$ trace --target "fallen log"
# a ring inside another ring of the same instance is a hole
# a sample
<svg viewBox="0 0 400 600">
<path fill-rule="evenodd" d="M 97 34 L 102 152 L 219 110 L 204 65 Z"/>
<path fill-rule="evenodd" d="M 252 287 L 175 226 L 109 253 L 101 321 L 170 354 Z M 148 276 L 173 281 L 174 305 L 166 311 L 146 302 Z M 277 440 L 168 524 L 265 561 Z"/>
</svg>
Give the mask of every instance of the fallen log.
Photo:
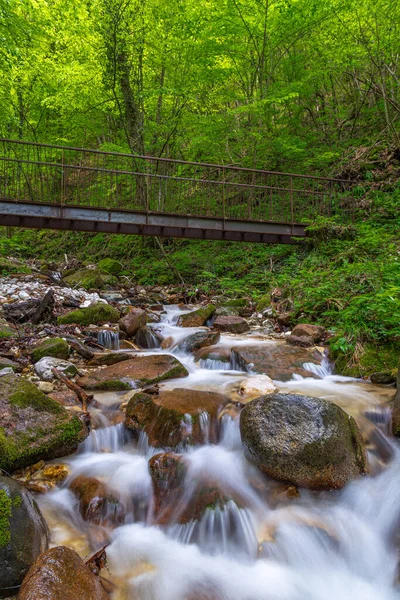
<svg viewBox="0 0 400 600">
<path fill-rule="evenodd" d="M 86 345 L 75 338 L 71 336 L 65 336 L 65 338 L 68 342 L 72 349 L 74 350 L 84 358 L 88 360 L 91 360 L 94 356 L 94 352 L 87 346 Z"/>
<path fill-rule="evenodd" d="M 58 380 L 63 383 L 76 394 L 82 405 L 83 412 L 87 412 L 87 406 L 93 399 L 93 395 L 89 395 L 79 386 L 73 382 L 60 372 L 57 368 L 53 367 L 52 372 Z"/>
<path fill-rule="evenodd" d="M 48 320 L 52 317 L 54 305 L 54 291 L 50 288 L 43 297 L 42 299 L 35 299 L 22 302 L 18 302 L 11 304 L 4 304 L 3 309 L 7 319 L 14 322 L 23 323 L 29 321 L 35 324 L 37 324 L 42 321 Z"/>
</svg>

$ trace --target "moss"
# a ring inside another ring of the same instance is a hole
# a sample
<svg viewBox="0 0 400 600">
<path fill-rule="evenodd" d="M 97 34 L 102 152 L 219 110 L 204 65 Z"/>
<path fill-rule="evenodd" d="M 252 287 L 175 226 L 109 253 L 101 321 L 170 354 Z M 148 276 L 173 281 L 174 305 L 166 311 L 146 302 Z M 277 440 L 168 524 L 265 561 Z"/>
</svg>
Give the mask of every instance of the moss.
<svg viewBox="0 0 400 600">
<path fill-rule="evenodd" d="M 271 305 L 271 298 L 269 294 L 267 295 L 261 296 L 258 301 L 256 306 L 256 310 L 257 312 L 261 312 L 267 308 Z"/>
<path fill-rule="evenodd" d="M 179 317 L 178 325 L 186 327 L 193 327 L 202 326 L 212 315 L 216 309 L 215 305 L 211 304 L 207 305 L 189 313 L 184 314 Z"/>
<path fill-rule="evenodd" d="M 133 388 L 130 384 L 119 379 L 112 379 L 103 381 L 96 383 L 88 388 L 86 388 L 92 390 L 111 391 L 121 391 L 130 390 Z"/>
<path fill-rule="evenodd" d="M 337 373 L 347 376 L 354 377 L 368 377 L 374 373 L 388 372 L 392 372 L 396 370 L 398 364 L 400 353 L 400 343 L 394 343 L 383 346 L 368 343 L 363 345 L 358 345 L 355 350 L 350 350 L 345 353 L 339 350 L 331 351 L 331 356 L 335 363 L 335 369 Z"/>
<path fill-rule="evenodd" d="M 111 286 L 116 284 L 116 278 L 113 276 L 98 269 L 82 269 L 64 278 L 64 281 L 74 286 L 79 286 L 85 289 L 101 289 L 107 286 Z"/>
<path fill-rule="evenodd" d="M 247 299 L 245 298 L 240 298 L 236 299 L 233 299 L 229 300 L 224 303 L 223 304 L 224 307 L 243 308 L 247 305 Z"/>
<path fill-rule="evenodd" d="M 119 262 L 113 259 L 109 258 L 105 258 L 98 263 L 98 268 L 103 271 L 111 275 L 116 275 L 120 274 L 123 268 L 122 264 Z"/>
<path fill-rule="evenodd" d="M 6 339 L 14 337 L 17 335 L 17 332 L 13 329 L 4 323 L 0 323 L 0 339 Z"/>
<path fill-rule="evenodd" d="M 25 408 L 30 407 L 38 411 L 44 411 L 56 414 L 61 414 L 64 412 L 62 406 L 42 392 L 32 383 L 22 377 L 18 379 L 17 387 L 14 392 L 8 398 L 10 403 L 21 408 Z"/>
<path fill-rule="evenodd" d="M 38 362 L 42 358 L 48 356 L 63 359 L 67 359 L 69 356 L 69 348 L 68 344 L 64 339 L 60 338 L 54 338 L 43 341 L 39 344 L 32 350 L 31 355 L 32 362 L 34 363 Z"/>
<path fill-rule="evenodd" d="M 4 490 L 0 490 L 0 547 L 6 547 L 9 542 L 11 537 L 9 520 L 12 514 L 12 509 L 13 503 Z"/>
<path fill-rule="evenodd" d="M 58 318 L 58 323 L 61 324 L 95 325 L 110 322 L 114 323 L 118 321 L 120 317 L 119 311 L 110 305 L 102 303 L 98 303 L 89 307 L 75 310 L 68 313 Z"/>
<path fill-rule="evenodd" d="M 22 263 L 14 261 L 10 261 L 4 258 L 0 258 L 0 275 L 4 276 L 9 274 L 16 273 L 20 273 L 29 274 L 31 273 L 31 269 Z"/>
</svg>

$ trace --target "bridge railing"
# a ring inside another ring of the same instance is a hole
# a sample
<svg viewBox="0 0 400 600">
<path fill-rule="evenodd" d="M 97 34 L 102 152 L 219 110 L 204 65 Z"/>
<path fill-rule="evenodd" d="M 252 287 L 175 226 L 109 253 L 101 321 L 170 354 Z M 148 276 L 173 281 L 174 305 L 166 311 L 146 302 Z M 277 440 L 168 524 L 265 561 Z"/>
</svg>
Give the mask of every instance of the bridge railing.
<svg viewBox="0 0 400 600">
<path fill-rule="evenodd" d="M 343 222 L 354 217 L 351 182 L 343 180 L 228 166 L 84 149 L 4 139 L 0 137 L 0 199 L 7 200 L 127 210 L 155 213 L 214 217 L 228 219 L 298 223 L 311 222 L 318 216 L 339 216 Z"/>
</svg>

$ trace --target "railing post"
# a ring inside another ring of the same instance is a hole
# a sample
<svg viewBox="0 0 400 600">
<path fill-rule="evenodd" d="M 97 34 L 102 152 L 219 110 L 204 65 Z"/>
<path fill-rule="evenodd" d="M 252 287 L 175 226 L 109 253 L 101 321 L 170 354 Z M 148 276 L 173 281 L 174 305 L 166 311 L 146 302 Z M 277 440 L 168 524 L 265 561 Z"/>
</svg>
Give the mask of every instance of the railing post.
<svg viewBox="0 0 400 600">
<path fill-rule="evenodd" d="M 225 168 L 223 167 L 222 166 L 223 185 L 222 201 L 223 203 L 223 228 L 225 231 L 225 226 L 226 210 L 226 206 L 225 204 L 226 200 L 225 195 L 226 191 L 225 186 Z"/>
<path fill-rule="evenodd" d="M 60 205 L 63 206 L 65 202 L 65 198 L 64 189 L 65 183 L 64 164 L 64 150 L 62 150 L 61 165 L 62 165 L 61 172 L 61 181 L 60 200 Z"/>
</svg>

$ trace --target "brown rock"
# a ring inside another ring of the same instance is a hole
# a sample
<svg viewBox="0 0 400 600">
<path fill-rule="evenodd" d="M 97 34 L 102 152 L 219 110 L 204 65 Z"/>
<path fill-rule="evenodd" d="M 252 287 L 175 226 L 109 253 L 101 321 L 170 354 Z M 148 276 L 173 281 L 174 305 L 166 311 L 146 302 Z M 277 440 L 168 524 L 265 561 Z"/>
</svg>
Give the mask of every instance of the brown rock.
<svg viewBox="0 0 400 600">
<path fill-rule="evenodd" d="M 109 596 L 103 588 L 99 580 L 90 570 L 75 551 L 67 547 L 59 546 L 50 549 L 39 556 L 26 575 L 18 594 L 17 600 L 109 600 Z"/>
<path fill-rule="evenodd" d="M 119 502 L 107 489 L 105 484 L 94 478 L 81 475 L 75 478 L 70 485 L 69 488 L 79 500 L 79 506 L 82 517 L 86 520 L 99 525 L 103 524 L 118 523 L 123 523 L 124 511 L 122 506 Z"/>
<path fill-rule="evenodd" d="M 107 390 L 112 391 L 127 390 L 141 384 L 152 384 L 167 379 L 185 377 L 189 374 L 184 366 L 175 358 L 170 355 L 157 354 L 153 355 L 137 355 L 133 359 L 125 361 L 119 363 L 94 372 L 77 380 L 78 385 L 89 390 Z"/>
<path fill-rule="evenodd" d="M 107 366 L 111 365 L 116 364 L 123 361 L 132 359 L 132 353 L 116 352 L 107 352 L 105 353 L 96 353 L 92 359 L 88 363 L 89 366 L 101 366 L 105 365 Z"/>
<path fill-rule="evenodd" d="M 250 327 L 245 319 L 241 317 L 233 316 L 218 316 L 213 323 L 213 327 L 218 330 L 224 332 L 236 333 L 237 334 L 244 333 L 250 330 Z"/>
<path fill-rule="evenodd" d="M 183 524 L 201 518 L 207 508 L 225 504 L 230 498 L 225 496 L 219 487 L 217 482 L 200 475 L 196 481 L 191 481 L 188 488 L 185 484 L 188 468 L 184 455 L 169 452 L 153 456 L 149 462 L 149 469 L 152 479 L 154 498 L 154 512 L 156 524 L 163 525 L 177 523 Z"/>
<path fill-rule="evenodd" d="M 58 391 L 52 392 L 47 396 L 60 404 L 64 406 L 74 406 L 80 404 L 78 398 L 75 393 L 71 390 L 62 390 Z"/>
<path fill-rule="evenodd" d="M 120 329 L 125 332 L 128 337 L 129 338 L 133 337 L 137 332 L 140 328 L 145 326 L 147 322 L 147 313 L 143 309 L 137 308 L 132 308 L 124 317 L 120 319 L 119 324 Z"/>
<path fill-rule="evenodd" d="M 276 319 L 279 326 L 282 327 L 288 327 L 292 321 L 293 319 L 293 313 L 289 312 L 285 312 L 287 313 L 282 313 L 278 315 Z"/>
<path fill-rule="evenodd" d="M 147 433 L 151 446 L 173 448 L 183 444 L 191 444 L 211 442 L 216 443 L 219 437 L 218 414 L 223 407 L 231 401 L 228 397 L 213 392 L 185 389 L 176 389 L 174 390 L 163 390 L 157 395 L 138 393 L 130 400 L 126 412 L 125 425 L 137 434 L 141 431 Z"/>
<path fill-rule="evenodd" d="M 292 336 L 302 337 L 304 336 L 311 337 L 314 342 L 318 342 L 322 340 L 326 335 L 326 331 L 325 327 L 309 324 L 299 324 L 294 327 L 292 332 Z"/>
<path fill-rule="evenodd" d="M 296 336 L 292 334 L 286 338 L 286 342 L 291 345 L 294 346 L 303 347 L 305 348 L 314 346 L 314 341 L 312 337 L 310 336 Z"/>
<path fill-rule="evenodd" d="M 291 379 L 293 374 L 298 374 L 304 377 L 316 377 L 314 374 L 306 370 L 303 365 L 306 363 L 320 364 L 323 357 L 319 351 L 315 349 L 311 350 L 295 347 L 279 342 L 272 342 L 258 345 L 237 346 L 232 349 L 232 355 L 235 366 L 247 369 L 251 368 L 254 372 L 267 374 L 273 380 L 287 381 Z"/>
</svg>

